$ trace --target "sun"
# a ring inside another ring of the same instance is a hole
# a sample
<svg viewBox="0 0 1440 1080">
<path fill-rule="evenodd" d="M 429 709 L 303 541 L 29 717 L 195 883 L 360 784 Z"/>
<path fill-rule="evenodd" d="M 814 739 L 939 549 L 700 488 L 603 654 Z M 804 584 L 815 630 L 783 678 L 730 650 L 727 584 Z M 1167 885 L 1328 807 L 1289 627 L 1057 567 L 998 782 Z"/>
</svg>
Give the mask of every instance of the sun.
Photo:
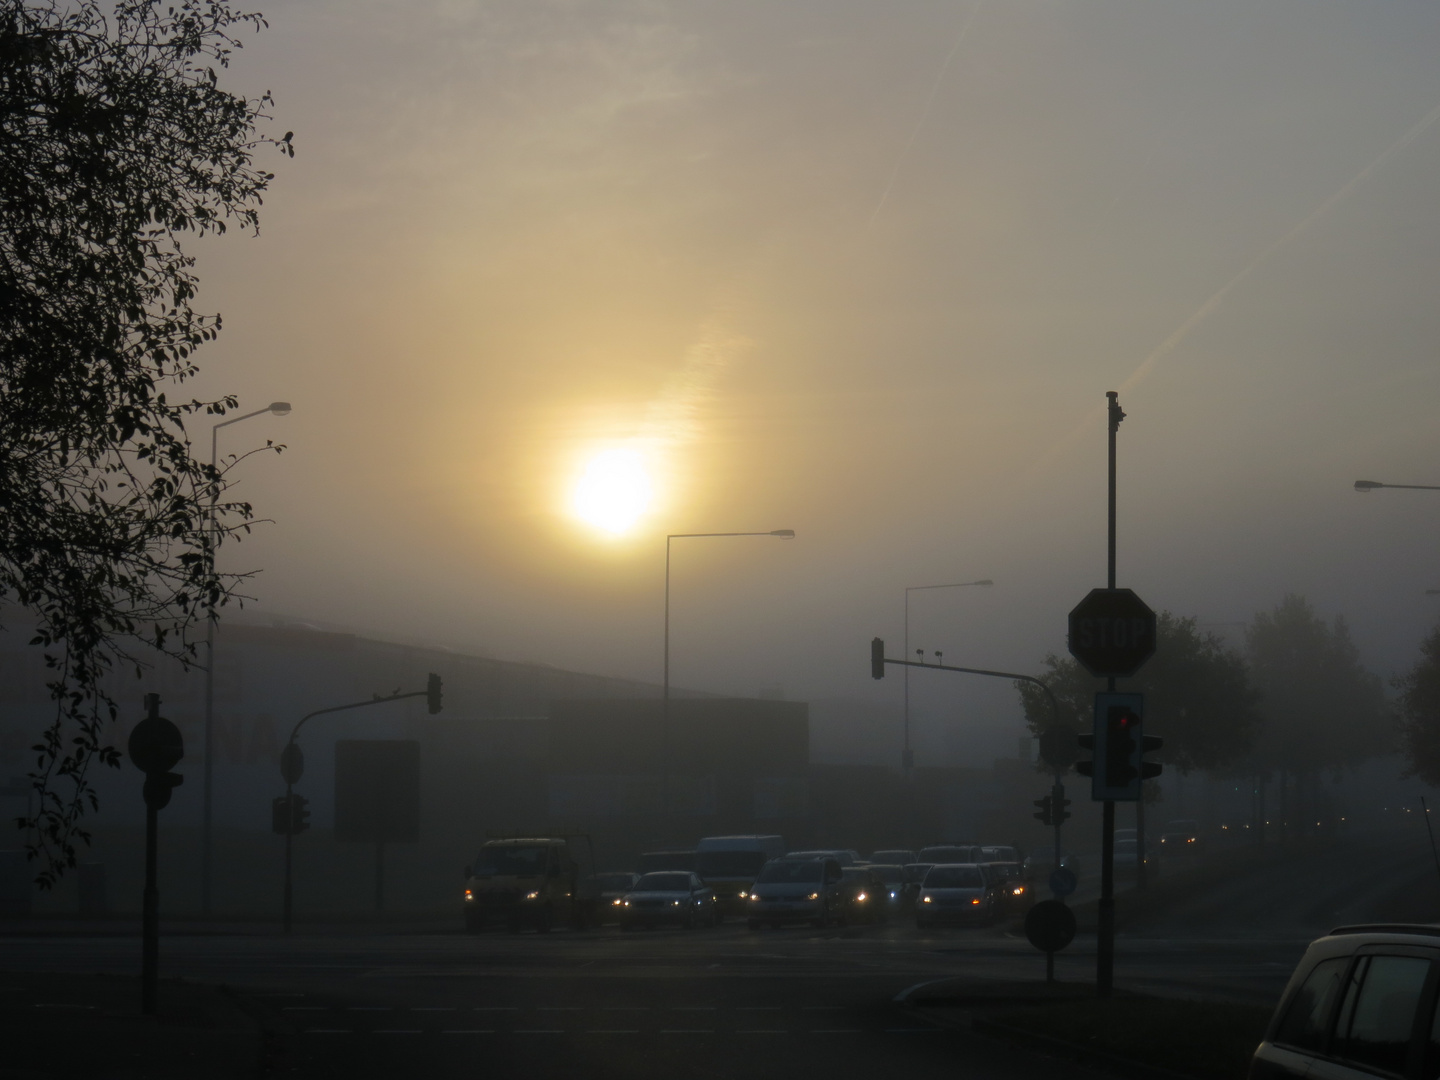
<svg viewBox="0 0 1440 1080">
<path fill-rule="evenodd" d="M 614 536 L 619 536 L 629 532 L 649 507 L 652 497 L 652 485 L 644 456 L 640 451 L 630 448 L 613 448 L 599 452 L 587 462 L 574 488 L 570 508 L 580 520 Z"/>
</svg>

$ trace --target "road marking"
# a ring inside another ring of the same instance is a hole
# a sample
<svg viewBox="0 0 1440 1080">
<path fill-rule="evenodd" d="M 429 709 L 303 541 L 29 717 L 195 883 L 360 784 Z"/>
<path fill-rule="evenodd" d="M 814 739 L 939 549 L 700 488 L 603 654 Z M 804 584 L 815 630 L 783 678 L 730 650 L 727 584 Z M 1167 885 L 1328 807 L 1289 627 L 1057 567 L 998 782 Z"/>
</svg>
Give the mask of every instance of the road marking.
<svg viewBox="0 0 1440 1080">
<path fill-rule="evenodd" d="M 714 1034 L 714 1029 L 661 1029 L 660 1034 Z"/>
<path fill-rule="evenodd" d="M 328 1029 L 312 1028 L 305 1031 L 306 1034 L 349 1034 L 354 1033 L 349 1029 Z"/>
<path fill-rule="evenodd" d="M 327 1006 L 284 1006 L 281 1011 L 327 1011 Z"/>
<path fill-rule="evenodd" d="M 581 1011 L 581 1007 L 565 1007 L 542 1006 L 537 1007 L 537 1011 Z"/>
<path fill-rule="evenodd" d="M 613 1006 L 609 1007 L 605 1007 L 605 1011 L 649 1011 L 650 1007 L 640 1006 Z"/>
<path fill-rule="evenodd" d="M 938 1028 L 928 1027 L 922 1028 L 907 1028 L 885 1029 L 885 1033 L 933 1033 L 942 1030 Z"/>
<path fill-rule="evenodd" d="M 410 1011 L 421 1012 L 441 1012 L 456 1011 L 456 1007 L 412 1007 Z"/>
<path fill-rule="evenodd" d="M 718 1007 L 714 1006 L 688 1006 L 684 1007 L 672 1007 L 672 1011 L 716 1011 Z"/>
<path fill-rule="evenodd" d="M 473 1011 L 518 1011 L 518 1007 L 505 1007 L 484 1006 L 480 1007 L 476 1007 Z"/>
<path fill-rule="evenodd" d="M 585 1033 L 590 1034 L 640 1034 L 639 1029 L 590 1029 Z"/>
<path fill-rule="evenodd" d="M 743 1007 L 738 1007 L 738 1011 L 781 1011 L 783 1007 L 775 1006 L 755 1006 Z"/>
<path fill-rule="evenodd" d="M 441 1034 L 464 1035 L 487 1035 L 495 1033 L 494 1029 L 446 1029 L 441 1031 Z"/>
<path fill-rule="evenodd" d="M 739 1029 L 735 1034 L 786 1034 L 788 1029 Z"/>
<path fill-rule="evenodd" d="M 377 1029 L 372 1033 L 379 1035 L 418 1035 L 423 1034 L 422 1029 Z"/>
<path fill-rule="evenodd" d="M 812 1029 L 811 1033 L 824 1035 L 835 1034 L 840 1034 L 863 1033 L 863 1029 Z"/>
<path fill-rule="evenodd" d="M 347 1011 L 393 1011 L 392 1007 L 388 1006 L 352 1006 L 347 1008 Z"/>
<path fill-rule="evenodd" d="M 564 1034 L 563 1030 L 553 1029 L 518 1029 L 513 1033 L 518 1035 L 523 1034 Z"/>
<path fill-rule="evenodd" d="M 838 1006 L 805 1006 L 801 1011 L 845 1011 L 846 1007 Z"/>
</svg>

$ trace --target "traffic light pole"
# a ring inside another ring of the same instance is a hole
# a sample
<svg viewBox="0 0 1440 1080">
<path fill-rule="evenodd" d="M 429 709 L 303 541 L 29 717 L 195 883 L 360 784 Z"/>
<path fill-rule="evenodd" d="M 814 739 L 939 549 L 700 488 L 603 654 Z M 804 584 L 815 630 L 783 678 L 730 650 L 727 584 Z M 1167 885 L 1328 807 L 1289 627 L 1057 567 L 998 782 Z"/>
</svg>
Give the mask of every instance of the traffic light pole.
<svg viewBox="0 0 1440 1080">
<path fill-rule="evenodd" d="M 287 782 L 285 810 L 287 818 L 287 827 L 285 832 L 283 906 L 283 933 L 288 936 L 291 932 L 292 916 L 292 855 L 294 828 L 293 811 L 293 789 L 291 784 Z"/>
<path fill-rule="evenodd" d="M 1097 996 L 1104 998 L 1111 996 L 1113 984 L 1114 948 L 1114 849 L 1115 807 L 1114 800 L 1105 800 L 1103 804 L 1102 827 L 1101 892 L 1098 911 L 1097 942 Z M 1107 588 L 1116 590 L 1116 437 L 1119 425 L 1125 415 L 1118 403 L 1118 392 L 1110 391 L 1107 395 L 1108 442 Z M 1115 678 L 1110 676 L 1107 685 L 1109 693 L 1115 691 Z"/>
</svg>

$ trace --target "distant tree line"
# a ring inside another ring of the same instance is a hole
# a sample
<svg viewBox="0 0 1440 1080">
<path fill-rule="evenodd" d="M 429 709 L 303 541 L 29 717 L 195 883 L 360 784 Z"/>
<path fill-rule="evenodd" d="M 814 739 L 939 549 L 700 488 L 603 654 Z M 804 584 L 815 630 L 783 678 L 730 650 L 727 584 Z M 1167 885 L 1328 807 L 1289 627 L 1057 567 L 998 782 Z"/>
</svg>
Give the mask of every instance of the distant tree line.
<svg viewBox="0 0 1440 1080">
<path fill-rule="evenodd" d="M 1307 823 L 1324 817 L 1323 775 L 1340 772 L 1399 745 L 1406 753 L 1412 771 L 1430 783 L 1440 783 L 1440 629 L 1426 640 L 1422 662 L 1401 682 L 1401 722 L 1398 727 L 1379 676 L 1365 669 L 1343 616 L 1324 621 L 1303 597 L 1291 594 L 1270 611 L 1258 613 L 1245 628 L 1243 648 L 1231 648 L 1215 633 L 1202 631 L 1194 618 L 1159 613 L 1155 656 L 1122 689 L 1146 694 L 1146 732 L 1166 740 L 1158 759 L 1183 775 L 1195 771 L 1252 782 L 1261 802 L 1255 818 Z M 1090 730 L 1094 695 L 1106 682 L 1091 676 L 1073 659 L 1049 654 L 1041 676 L 1061 703 L 1059 724 L 1067 734 Z M 1043 691 L 1033 685 L 1016 683 L 1029 725 L 1037 736 L 1057 725 Z M 1280 800 L 1273 815 L 1265 812 L 1263 792 L 1273 780 Z"/>
</svg>

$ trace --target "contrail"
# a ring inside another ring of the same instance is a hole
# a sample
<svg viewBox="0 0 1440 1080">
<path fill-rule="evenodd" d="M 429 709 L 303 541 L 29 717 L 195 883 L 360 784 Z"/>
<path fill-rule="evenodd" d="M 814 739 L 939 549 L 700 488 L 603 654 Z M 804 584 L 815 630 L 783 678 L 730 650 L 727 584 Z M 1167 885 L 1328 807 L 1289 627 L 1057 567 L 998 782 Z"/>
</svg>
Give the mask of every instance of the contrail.
<svg viewBox="0 0 1440 1080">
<path fill-rule="evenodd" d="M 942 62 L 933 82 L 929 95 L 916 124 L 895 163 L 877 204 L 867 222 L 867 229 L 871 227 L 885 203 L 902 166 L 925 123 L 938 93 L 939 86 L 950 63 L 963 43 L 975 16 L 986 0 L 978 0 L 966 16 L 953 46 Z"/>
<path fill-rule="evenodd" d="M 1157 346 L 1119 386 L 1120 391 L 1129 391 L 1140 385 L 1166 356 L 1170 353 L 1197 327 L 1218 309 L 1229 294 L 1258 268 L 1301 236 L 1356 190 L 1395 155 L 1414 141 L 1440 119 L 1440 105 L 1437 105 L 1390 146 L 1292 228 L 1264 249 L 1227 281 L 1175 330 Z M 1038 470 L 1043 463 L 1093 429 L 1097 417 L 1105 412 L 1107 406 L 1099 405 L 1088 413 L 1077 427 L 1038 458 L 1031 472 Z"/>
</svg>

